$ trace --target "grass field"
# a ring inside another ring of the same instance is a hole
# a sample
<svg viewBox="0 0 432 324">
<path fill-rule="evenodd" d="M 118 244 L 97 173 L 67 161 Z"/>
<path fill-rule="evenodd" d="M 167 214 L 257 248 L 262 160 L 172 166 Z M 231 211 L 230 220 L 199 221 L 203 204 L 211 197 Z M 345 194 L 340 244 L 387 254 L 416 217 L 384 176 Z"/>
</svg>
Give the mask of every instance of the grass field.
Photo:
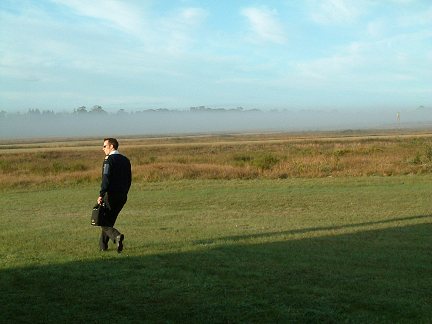
<svg viewBox="0 0 432 324">
<path fill-rule="evenodd" d="M 0 222 L 2 226 L 0 252 L 0 296 L 1 322 L 12 323 L 106 322 L 135 323 L 147 322 L 170 323 L 254 323 L 325 322 L 390 323 L 401 322 L 424 323 L 432 321 L 432 251 L 432 221 L 430 199 L 432 176 L 425 171 L 389 176 L 351 176 L 275 178 L 261 174 L 254 178 L 209 179 L 196 177 L 150 181 L 141 176 L 136 177 L 128 201 L 116 225 L 126 236 L 124 253 L 117 254 L 114 247 L 104 254 L 98 251 L 99 228 L 90 226 L 90 211 L 97 197 L 98 181 L 91 176 L 85 181 L 54 182 L 62 173 L 71 174 L 64 168 L 48 181 L 28 177 L 27 186 L 10 180 L 0 196 Z M 426 171 L 428 138 L 380 139 L 392 147 L 407 147 L 406 152 L 420 152 L 420 163 Z M 24 151 L 2 154 L 4 171 L 13 156 L 19 162 L 42 151 L 51 156 L 51 167 L 65 157 L 54 148 L 25 146 Z M 89 151 L 72 149 L 78 160 L 84 161 Z M 277 152 L 270 142 L 268 147 L 261 139 L 261 152 Z M 190 146 L 173 144 L 177 154 L 187 156 L 183 149 Z M 385 152 L 389 146 L 375 142 L 376 152 Z M 19 177 L 15 172 L 2 172 L 3 179 Z M 341 139 L 329 140 L 326 145 L 341 145 Z M 139 154 L 130 147 L 128 154 L 137 159 Z M 56 172 L 48 168 L 46 176 Z M 219 143 L 220 148 L 233 145 Z M 164 156 L 155 155 L 156 162 Z"/>
<path fill-rule="evenodd" d="M 432 170 L 432 134 L 426 132 L 388 133 L 353 133 L 288 134 L 267 134 L 200 136 L 155 138 L 142 138 L 120 139 L 120 149 L 130 158 L 133 165 L 134 182 L 140 182 L 193 179 L 272 179 L 373 176 L 386 176 L 418 174 L 430 174 Z M 1 190 L 10 188 L 47 187 L 97 182 L 100 176 L 101 154 L 101 140 L 64 140 L 60 141 L 9 143 L 0 144 L 0 172 Z"/>
</svg>

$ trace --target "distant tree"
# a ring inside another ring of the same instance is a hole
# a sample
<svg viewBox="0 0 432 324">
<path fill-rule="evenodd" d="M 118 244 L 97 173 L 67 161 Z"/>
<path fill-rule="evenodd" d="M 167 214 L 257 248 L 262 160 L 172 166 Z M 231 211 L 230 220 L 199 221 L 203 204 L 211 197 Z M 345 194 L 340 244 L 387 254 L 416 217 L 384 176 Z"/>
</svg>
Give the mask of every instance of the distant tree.
<svg viewBox="0 0 432 324">
<path fill-rule="evenodd" d="M 124 110 L 126 109 L 119 109 L 117 113 L 119 115 L 124 115 L 128 113 Z"/>
<path fill-rule="evenodd" d="M 1 110 L 0 113 L 0 118 L 5 118 L 7 114 L 7 112 L 3 110 Z"/>
<path fill-rule="evenodd" d="M 27 114 L 30 115 L 39 115 L 41 114 L 39 109 L 29 109 Z"/>
<path fill-rule="evenodd" d="M 87 109 L 86 106 L 82 106 L 74 110 L 74 114 L 80 114 L 87 113 Z"/>
<path fill-rule="evenodd" d="M 101 107 L 103 106 L 98 105 L 94 105 L 91 110 L 90 113 L 106 114 L 106 111 Z"/>
</svg>

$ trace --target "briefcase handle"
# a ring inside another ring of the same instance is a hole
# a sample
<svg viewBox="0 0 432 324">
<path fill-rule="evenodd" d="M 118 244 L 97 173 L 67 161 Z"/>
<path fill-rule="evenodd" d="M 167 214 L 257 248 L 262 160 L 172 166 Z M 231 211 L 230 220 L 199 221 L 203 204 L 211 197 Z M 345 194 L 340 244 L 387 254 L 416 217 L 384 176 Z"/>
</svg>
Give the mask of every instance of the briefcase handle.
<svg viewBox="0 0 432 324">
<path fill-rule="evenodd" d="M 92 208 L 95 209 L 99 208 L 99 206 L 105 207 L 105 203 L 103 202 L 99 205 L 98 203 Z"/>
</svg>

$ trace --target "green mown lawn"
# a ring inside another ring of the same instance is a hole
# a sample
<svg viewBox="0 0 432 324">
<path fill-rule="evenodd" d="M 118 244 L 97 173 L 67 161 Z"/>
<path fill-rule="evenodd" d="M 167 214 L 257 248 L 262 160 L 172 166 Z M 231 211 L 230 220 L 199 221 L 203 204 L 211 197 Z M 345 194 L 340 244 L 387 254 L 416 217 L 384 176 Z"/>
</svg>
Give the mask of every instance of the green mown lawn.
<svg viewBox="0 0 432 324">
<path fill-rule="evenodd" d="M 124 323 L 158 322 L 163 323 L 198 323 L 377 322 L 432 322 L 432 220 L 430 202 L 432 177 L 428 176 L 383 177 L 228 181 L 186 180 L 133 185 L 128 201 L 115 226 L 126 235 L 123 254 L 117 254 L 113 245 L 105 254 L 98 251 L 99 228 L 90 226 L 90 213 L 98 194 L 98 184 L 46 190 L 3 191 L 0 197 L 0 240 L 0 322 L 11 323 L 111 322 Z"/>
</svg>

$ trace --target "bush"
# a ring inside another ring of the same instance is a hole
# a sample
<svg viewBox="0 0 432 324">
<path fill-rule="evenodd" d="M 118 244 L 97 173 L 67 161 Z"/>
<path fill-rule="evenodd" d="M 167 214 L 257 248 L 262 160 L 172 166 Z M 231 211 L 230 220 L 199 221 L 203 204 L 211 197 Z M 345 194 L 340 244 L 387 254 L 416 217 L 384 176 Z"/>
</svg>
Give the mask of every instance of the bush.
<svg viewBox="0 0 432 324">
<path fill-rule="evenodd" d="M 421 157 L 419 152 L 417 152 L 415 157 L 411 160 L 410 159 L 410 163 L 417 165 L 421 164 Z"/>
<path fill-rule="evenodd" d="M 426 158 L 429 162 L 432 162 L 432 146 L 430 145 L 428 145 L 425 150 L 425 154 Z"/>
<path fill-rule="evenodd" d="M 272 169 L 275 165 L 279 163 L 280 160 L 275 156 L 271 154 L 266 154 L 261 156 L 260 156 L 253 161 L 253 165 L 258 168 L 262 170 L 268 170 Z"/>
</svg>

